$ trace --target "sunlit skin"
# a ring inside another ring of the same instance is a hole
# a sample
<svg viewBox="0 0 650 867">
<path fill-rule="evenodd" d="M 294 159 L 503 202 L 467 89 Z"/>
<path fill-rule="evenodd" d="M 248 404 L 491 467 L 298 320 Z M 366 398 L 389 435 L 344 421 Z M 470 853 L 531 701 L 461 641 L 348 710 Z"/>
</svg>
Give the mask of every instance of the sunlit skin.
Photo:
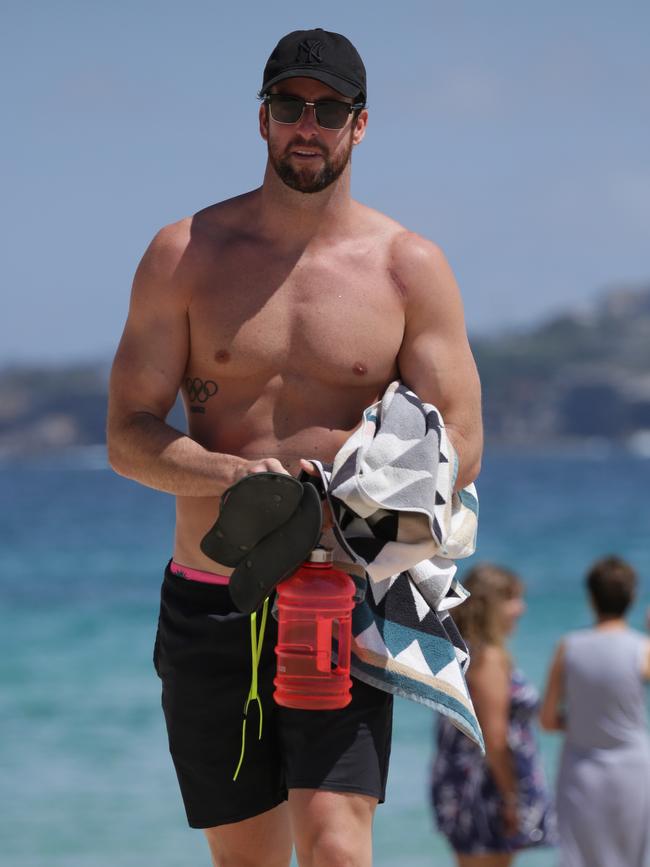
<svg viewBox="0 0 650 867">
<path fill-rule="evenodd" d="M 369 112 L 351 115 L 342 130 L 321 129 L 308 106 L 297 124 L 276 124 L 261 104 L 258 127 L 269 154 L 261 187 L 210 207 L 160 230 L 143 257 L 135 277 L 129 315 L 111 375 L 108 428 L 109 459 L 116 472 L 176 497 L 175 561 L 191 568 L 228 575 L 231 570 L 202 554 L 199 541 L 215 521 L 223 491 L 249 474 L 264 471 L 297 474 L 310 456 L 330 462 L 359 423 L 364 409 L 377 400 L 396 377 L 441 411 L 459 460 L 458 488 L 475 479 L 479 471 L 482 440 L 479 380 L 467 339 L 460 293 L 449 265 L 439 247 L 350 197 L 351 151 L 364 140 Z M 215 865 L 288 867 L 294 842 L 300 865 L 332 867 L 342 850 L 355 856 L 345 864 L 368 867 L 372 862 L 371 827 L 377 799 L 362 794 L 293 789 L 286 804 L 248 820 L 206 830 Z M 292 77 L 275 88 L 310 101 L 346 98 L 318 80 Z M 165 421 L 180 392 L 187 414 L 187 436 Z"/>
<path fill-rule="evenodd" d="M 129 317 L 114 365 L 109 406 L 109 453 L 117 472 L 177 495 L 174 559 L 194 569 L 230 571 L 201 554 L 199 541 L 215 520 L 222 491 L 247 473 L 268 470 L 296 474 L 309 456 L 331 461 L 364 412 L 397 376 L 441 411 L 459 458 L 458 488 L 477 477 L 481 447 L 480 389 L 465 330 L 461 298 L 449 265 L 439 249 L 389 218 L 354 201 L 350 196 L 351 150 L 363 143 L 369 112 L 351 115 L 342 130 L 323 129 L 316 123 L 313 108 L 307 107 L 297 124 L 276 124 L 263 104 L 259 107 L 259 130 L 270 154 L 261 188 L 207 208 L 188 219 L 164 228 L 151 244 L 136 273 Z M 337 179 L 317 193 L 301 193 L 284 184 L 273 165 L 285 158 L 301 179 L 311 183 L 327 162 L 344 167 Z M 295 78 L 279 83 L 276 90 L 312 101 L 345 97 L 314 79 Z M 186 406 L 189 438 L 163 424 L 179 388 Z M 217 383 L 216 394 L 195 408 L 184 383 L 197 379 Z"/>
</svg>

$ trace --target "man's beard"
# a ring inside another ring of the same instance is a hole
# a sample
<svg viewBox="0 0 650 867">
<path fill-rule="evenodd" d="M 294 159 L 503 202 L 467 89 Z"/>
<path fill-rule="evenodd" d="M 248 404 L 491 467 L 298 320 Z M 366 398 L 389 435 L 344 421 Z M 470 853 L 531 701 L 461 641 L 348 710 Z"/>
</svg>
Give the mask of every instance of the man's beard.
<svg viewBox="0 0 650 867">
<path fill-rule="evenodd" d="M 346 149 L 337 159 L 332 159 L 327 149 L 319 143 L 294 140 L 285 150 L 282 156 L 277 156 L 272 149 L 270 139 L 267 143 L 269 160 L 281 180 L 291 189 L 304 193 L 317 193 L 327 188 L 338 179 L 345 169 L 350 160 L 352 149 L 352 135 Z M 322 160 L 318 169 L 308 166 L 296 169 L 291 162 L 291 151 L 302 145 L 311 148 L 318 147 L 321 154 Z"/>
</svg>

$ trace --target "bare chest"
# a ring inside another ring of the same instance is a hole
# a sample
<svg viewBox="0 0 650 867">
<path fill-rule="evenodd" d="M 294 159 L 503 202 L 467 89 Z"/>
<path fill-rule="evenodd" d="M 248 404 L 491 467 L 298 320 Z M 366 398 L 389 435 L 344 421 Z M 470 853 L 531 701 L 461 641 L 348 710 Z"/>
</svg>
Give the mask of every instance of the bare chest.
<svg viewBox="0 0 650 867">
<path fill-rule="evenodd" d="M 334 385 L 383 383 L 393 373 L 404 330 L 403 302 L 381 261 L 371 256 L 322 256 L 304 257 L 295 263 L 267 261 L 255 256 L 239 261 L 226 262 L 204 274 L 194 294 L 190 312 L 191 346 L 190 368 L 197 375 L 218 375 L 222 381 L 230 379 L 269 380 L 275 377 L 323 382 Z"/>
</svg>

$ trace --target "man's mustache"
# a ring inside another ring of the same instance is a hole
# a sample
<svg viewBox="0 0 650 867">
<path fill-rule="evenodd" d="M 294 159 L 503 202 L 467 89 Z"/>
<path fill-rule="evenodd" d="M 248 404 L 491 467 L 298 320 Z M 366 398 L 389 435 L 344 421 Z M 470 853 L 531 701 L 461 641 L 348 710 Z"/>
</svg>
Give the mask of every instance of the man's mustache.
<svg viewBox="0 0 650 867">
<path fill-rule="evenodd" d="M 285 154 L 287 154 L 294 149 L 302 147 L 309 149 L 317 149 L 325 157 L 328 153 L 328 148 L 323 144 L 317 140 L 308 140 L 297 138 L 293 139 L 285 149 Z"/>
</svg>

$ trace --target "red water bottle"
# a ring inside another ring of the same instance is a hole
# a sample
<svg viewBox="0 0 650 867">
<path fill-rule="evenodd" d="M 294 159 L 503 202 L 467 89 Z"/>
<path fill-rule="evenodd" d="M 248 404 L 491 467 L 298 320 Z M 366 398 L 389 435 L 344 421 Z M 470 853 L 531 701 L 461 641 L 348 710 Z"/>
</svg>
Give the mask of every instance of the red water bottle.
<svg viewBox="0 0 650 867">
<path fill-rule="evenodd" d="M 331 550 L 317 548 L 312 551 L 309 559 L 290 577 L 277 586 L 279 615 L 278 619 L 277 668 L 274 697 L 279 705 L 292 708 L 317 710 L 343 708 L 351 701 L 350 657 L 351 651 L 351 616 L 354 605 L 353 597 L 355 590 L 354 582 L 346 573 L 333 567 Z M 337 664 L 332 663 L 332 638 L 338 638 Z"/>
</svg>

